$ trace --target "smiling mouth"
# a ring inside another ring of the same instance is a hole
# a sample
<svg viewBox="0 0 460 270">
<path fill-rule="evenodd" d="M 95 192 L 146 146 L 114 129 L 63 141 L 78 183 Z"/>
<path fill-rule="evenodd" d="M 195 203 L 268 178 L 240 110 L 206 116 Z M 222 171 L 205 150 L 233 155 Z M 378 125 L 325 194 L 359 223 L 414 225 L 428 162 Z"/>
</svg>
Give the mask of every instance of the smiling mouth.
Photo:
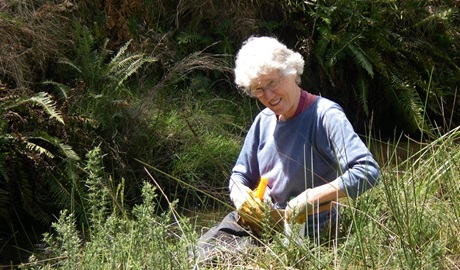
<svg viewBox="0 0 460 270">
<path fill-rule="evenodd" d="M 271 106 L 275 106 L 279 104 L 281 102 L 281 98 L 280 98 L 276 100 L 271 102 L 270 103 Z"/>
</svg>

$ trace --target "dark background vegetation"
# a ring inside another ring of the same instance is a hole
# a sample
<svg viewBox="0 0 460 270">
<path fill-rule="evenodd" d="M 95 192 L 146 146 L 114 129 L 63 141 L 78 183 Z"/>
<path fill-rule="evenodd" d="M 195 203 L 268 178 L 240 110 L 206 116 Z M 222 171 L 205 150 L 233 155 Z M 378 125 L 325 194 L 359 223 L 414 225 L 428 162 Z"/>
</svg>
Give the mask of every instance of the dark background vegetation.
<svg viewBox="0 0 460 270">
<path fill-rule="evenodd" d="M 459 125 L 460 115 L 458 94 L 460 53 L 459 1 L 304 1 L 168 0 L 44 1 L 0 1 L 0 251 L 2 264 L 24 260 L 60 209 L 70 209 L 77 213 L 82 227 L 86 221 L 85 181 L 89 173 L 85 168 L 86 153 L 98 146 L 102 149 L 105 183 L 125 208 L 139 202 L 142 182 L 146 180 L 146 164 L 166 193 L 186 209 L 212 207 L 215 198 L 226 200 L 225 186 L 246 130 L 261 105 L 240 94 L 234 86 L 232 74 L 233 57 L 243 41 L 252 35 L 276 36 L 291 48 L 301 52 L 307 62 L 301 87 L 340 103 L 359 134 L 385 141 L 403 134 L 427 141 Z"/>
</svg>

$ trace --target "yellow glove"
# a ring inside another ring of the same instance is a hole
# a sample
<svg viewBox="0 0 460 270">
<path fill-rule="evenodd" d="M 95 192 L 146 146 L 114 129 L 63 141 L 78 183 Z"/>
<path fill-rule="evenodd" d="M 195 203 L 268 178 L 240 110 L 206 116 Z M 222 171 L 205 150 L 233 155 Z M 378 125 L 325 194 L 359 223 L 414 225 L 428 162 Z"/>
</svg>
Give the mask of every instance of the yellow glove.
<svg viewBox="0 0 460 270">
<path fill-rule="evenodd" d="M 235 206 L 237 211 L 240 215 L 244 224 L 252 228 L 255 227 L 260 227 L 260 223 L 264 218 L 264 214 L 263 205 L 260 199 L 256 198 L 254 192 L 248 187 L 242 184 L 234 184 L 230 193 L 230 197 L 233 202 Z"/>
<path fill-rule="evenodd" d="M 230 196 L 240 216 L 240 220 L 237 222 L 241 225 L 250 227 L 253 232 L 262 232 L 262 223 L 268 220 L 270 223 L 270 228 L 282 231 L 284 219 L 284 210 L 275 209 L 271 206 L 264 205 L 264 204 L 256 195 L 256 190 L 252 190 L 246 186 L 241 184 L 234 184 Z M 267 214 L 267 207 L 269 207 L 269 210 Z"/>
<path fill-rule="evenodd" d="M 307 189 L 293 199 L 288 202 L 285 210 L 285 214 L 286 222 L 290 223 L 290 222 L 294 221 L 297 223 L 301 224 L 306 222 L 306 218 L 308 213 L 312 211 L 314 207 L 314 203 L 310 202 L 308 194 L 311 189 Z"/>
</svg>

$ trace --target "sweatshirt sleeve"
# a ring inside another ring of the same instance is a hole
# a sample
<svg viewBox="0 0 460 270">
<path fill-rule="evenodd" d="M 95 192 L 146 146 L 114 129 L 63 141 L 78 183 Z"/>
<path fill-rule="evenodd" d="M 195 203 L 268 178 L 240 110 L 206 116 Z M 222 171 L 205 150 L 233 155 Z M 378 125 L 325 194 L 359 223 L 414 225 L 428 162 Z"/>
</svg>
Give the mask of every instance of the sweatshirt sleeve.
<svg viewBox="0 0 460 270">
<path fill-rule="evenodd" d="M 259 179 L 259 166 L 257 158 L 257 152 L 259 136 L 259 116 L 255 120 L 248 131 L 238 158 L 235 165 L 232 170 L 232 172 L 229 183 L 229 189 L 231 193 L 233 185 L 238 183 L 247 186 L 252 189 L 257 185 L 257 179 Z"/>
<path fill-rule="evenodd" d="M 380 180 L 380 168 L 367 147 L 356 133 L 340 106 L 337 105 L 325 111 L 322 120 L 322 125 L 326 134 L 326 138 L 331 149 L 332 159 L 336 160 L 340 166 L 337 178 L 334 180 L 342 190 L 352 198 L 356 198 L 369 189 L 375 186 Z"/>
</svg>

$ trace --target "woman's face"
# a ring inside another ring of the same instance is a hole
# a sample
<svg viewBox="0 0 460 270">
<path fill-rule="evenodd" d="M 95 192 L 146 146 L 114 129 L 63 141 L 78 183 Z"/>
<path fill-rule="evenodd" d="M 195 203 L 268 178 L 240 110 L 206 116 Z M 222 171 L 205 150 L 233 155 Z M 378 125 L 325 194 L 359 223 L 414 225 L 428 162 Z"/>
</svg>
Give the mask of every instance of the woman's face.
<svg viewBox="0 0 460 270">
<path fill-rule="evenodd" d="M 285 121 L 291 118 L 294 114 L 298 105 L 300 97 L 300 89 L 296 82 L 296 74 L 292 75 L 282 76 L 278 70 L 274 70 L 266 74 L 260 76 L 252 82 L 250 86 L 252 95 L 258 98 L 260 102 L 273 111 L 275 114 L 280 116 L 280 121 Z"/>
</svg>

